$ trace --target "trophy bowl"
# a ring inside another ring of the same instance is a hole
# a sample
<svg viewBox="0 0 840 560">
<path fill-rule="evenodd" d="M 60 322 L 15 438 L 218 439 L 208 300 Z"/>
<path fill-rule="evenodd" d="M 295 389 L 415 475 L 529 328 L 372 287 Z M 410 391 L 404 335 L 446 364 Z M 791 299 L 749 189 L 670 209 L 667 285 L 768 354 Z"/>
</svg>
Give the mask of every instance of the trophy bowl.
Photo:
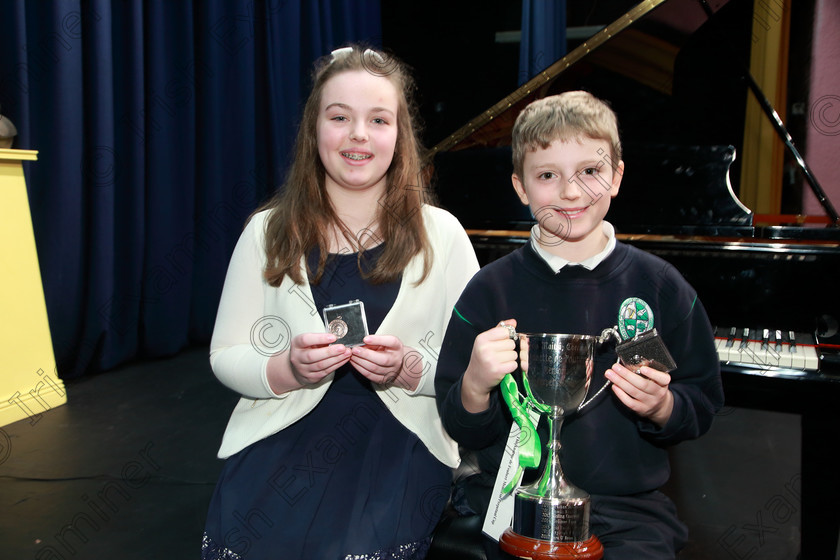
<svg viewBox="0 0 840 560">
<path fill-rule="evenodd" d="M 539 478 L 531 485 L 520 487 L 515 491 L 513 525 L 501 535 L 500 546 L 507 553 L 521 558 L 558 559 L 566 558 L 585 559 L 598 559 L 603 557 L 603 546 L 589 530 L 590 499 L 588 493 L 569 482 L 564 476 L 560 465 L 559 452 L 561 447 L 559 434 L 564 418 L 582 408 L 592 377 L 595 349 L 604 342 L 604 337 L 568 334 L 534 334 L 516 333 L 520 350 L 520 362 L 525 390 L 529 400 L 536 409 L 547 417 L 550 436 L 544 448 L 542 469 Z"/>
</svg>

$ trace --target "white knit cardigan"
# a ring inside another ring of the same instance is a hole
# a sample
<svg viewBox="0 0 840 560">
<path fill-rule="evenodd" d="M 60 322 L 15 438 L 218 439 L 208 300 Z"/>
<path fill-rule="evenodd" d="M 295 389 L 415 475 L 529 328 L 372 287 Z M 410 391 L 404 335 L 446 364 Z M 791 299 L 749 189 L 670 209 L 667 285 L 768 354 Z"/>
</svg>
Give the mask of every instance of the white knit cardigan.
<svg viewBox="0 0 840 560">
<path fill-rule="evenodd" d="M 264 230 L 267 211 L 254 216 L 244 230 L 233 252 L 221 298 L 210 348 L 210 361 L 213 372 L 222 383 L 242 395 L 229 420 L 218 455 L 225 458 L 295 422 L 312 410 L 324 395 L 333 378 L 331 374 L 318 383 L 278 395 L 271 390 L 267 381 L 266 368 L 270 354 L 287 349 L 291 338 L 304 332 L 325 332 L 325 325 L 314 303 L 309 284 L 295 285 L 287 276 L 279 287 L 271 287 L 263 277 L 265 265 Z M 442 209 L 426 206 L 422 209 L 425 226 L 432 250 L 433 264 L 429 275 L 421 285 L 414 286 L 422 274 L 423 257 L 416 256 L 405 269 L 396 300 L 376 332 L 398 336 L 403 344 L 414 348 L 423 356 L 424 372 L 416 391 L 407 391 L 400 387 L 378 388 L 377 393 L 394 416 L 408 429 L 417 435 L 435 457 L 450 467 L 456 467 L 459 461 L 457 445 L 443 430 L 435 402 L 433 378 L 444 333 L 456 301 L 468 281 L 479 268 L 471 243 L 457 219 Z"/>
</svg>

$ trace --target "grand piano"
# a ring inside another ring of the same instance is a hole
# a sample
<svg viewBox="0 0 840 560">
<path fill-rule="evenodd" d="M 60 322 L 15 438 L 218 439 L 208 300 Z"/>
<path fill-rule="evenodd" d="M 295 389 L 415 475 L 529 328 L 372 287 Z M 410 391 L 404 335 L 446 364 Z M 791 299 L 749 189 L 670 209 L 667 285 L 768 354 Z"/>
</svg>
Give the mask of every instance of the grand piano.
<svg viewBox="0 0 840 560">
<path fill-rule="evenodd" d="M 840 433 L 840 333 L 840 293 L 835 284 L 840 265 L 840 229 L 836 212 L 785 127 L 737 54 L 749 51 L 753 2 L 740 0 L 651 0 L 642 2 L 527 83 L 448 136 L 432 150 L 438 201 L 461 219 L 483 264 L 524 244 L 533 221 L 510 187 L 510 130 L 518 112 L 534 98 L 582 88 L 609 102 L 619 116 L 626 167 L 621 193 L 606 218 L 616 226 L 618 238 L 660 256 L 674 264 L 698 292 L 715 327 L 727 405 L 800 414 L 802 419 L 801 559 L 835 559 L 838 538 L 840 489 L 832 461 Z M 806 188 L 811 188 L 826 212 L 815 225 L 758 217 L 736 195 L 747 96 L 754 96 L 788 150 L 788 159 Z"/>
</svg>

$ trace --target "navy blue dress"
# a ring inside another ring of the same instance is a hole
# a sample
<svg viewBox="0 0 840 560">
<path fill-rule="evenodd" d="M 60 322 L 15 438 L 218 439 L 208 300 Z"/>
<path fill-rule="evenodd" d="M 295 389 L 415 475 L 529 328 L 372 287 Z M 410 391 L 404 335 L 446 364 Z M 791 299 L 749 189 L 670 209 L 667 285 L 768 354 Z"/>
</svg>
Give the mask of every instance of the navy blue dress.
<svg viewBox="0 0 840 560">
<path fill-rule="evenodd" d="M 425 558 L 430 537 L 450 490 L 451 470 L 437 460 L 418 438 L 393 417 L 367 380 L 348 363 L 339 370 L 321 402 L 305 417 L 276 434 L 258 442 L 227 459 L 210 505 L 202 549 L 202 559 L 354 559 L 358 558 L 397 559 Z M 343 304 L 356 299 L 364 301 L 369 331 L 374 333 L 397 297 L 400 281 L 374 286 L 360 276 L 357 266 L 357 254 L 331 256 L 321 283 L 311 286 L 319 312 L 328 304 Z M 371 264 L 380 256 L 381 245 L 362 254 Z M 309 256 L 310 264 L 317 263 L 317 253 Z"/>
</svg>

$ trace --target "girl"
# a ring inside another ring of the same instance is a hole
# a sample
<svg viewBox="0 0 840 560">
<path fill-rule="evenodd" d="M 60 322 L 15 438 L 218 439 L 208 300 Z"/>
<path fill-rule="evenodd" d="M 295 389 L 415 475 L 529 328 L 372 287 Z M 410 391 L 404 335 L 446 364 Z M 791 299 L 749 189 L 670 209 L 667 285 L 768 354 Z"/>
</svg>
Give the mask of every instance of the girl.
<svg viewBox="0 0 840 560">
<path fill-rule="evenodd" d="M 203 559 L 268 559 L 423 558 L 450 489 L 451 469 L 458 464 L 457 446 L 442 429 L 435 403 L 433 378 L 438 350 L 455 301 L 478 265 L 468 237 L 454 216 L 427 203 L 410 97 L 412 82 L 401 62 L 375 51 L 354 46 L 337 50 L 317 63 L 312 91 L 307 101 L 297 139 L 295 158 L 282 192 L 251 217 L 232 255 L 210 348 L 211 367 L 221 382 L 242 395 L 224 434 L 219 456 L 227 459 L 211 504 L 202 545 Z M 362 301 L 369 333 L 357 347 L 340 343 L 346 327 L 324 325 L 324 307 Z"/>
</svg>

